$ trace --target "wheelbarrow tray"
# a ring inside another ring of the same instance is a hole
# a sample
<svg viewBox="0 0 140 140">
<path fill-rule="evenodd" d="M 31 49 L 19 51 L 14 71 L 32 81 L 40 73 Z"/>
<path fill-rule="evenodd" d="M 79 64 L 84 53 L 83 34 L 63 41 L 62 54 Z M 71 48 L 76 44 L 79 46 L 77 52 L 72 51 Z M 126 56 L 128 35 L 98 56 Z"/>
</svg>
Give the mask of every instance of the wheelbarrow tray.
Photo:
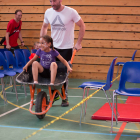
<svg viewBox="0 0 140 140">
<path fill-rule="evenodd" d="M 37 85 L 36 82 L 35 84 L 32 78 L 30 81 L 24 82 L 23 80 L 23 76 L 27 75 L 26 74 L 26 72 L 24 71 L 19 74 L 16 78 L 16 81 L 19 83 L 27 85 L 34 85 L 37 87 L 35 88 L 48 89 L 48 86 L 51 86 L 52 90 L 53 88 L 56 89 L 60 89 L 62 86 L 66 81 L 68 77 L 67 69 L 61 62 L 57 62 L 58 68 L 56 78 L 54 84 L 55 85 L 50 85 L 50 78 L 44 78 L 39 75 L 38 76 L 38 81 Z"/>
</svg>

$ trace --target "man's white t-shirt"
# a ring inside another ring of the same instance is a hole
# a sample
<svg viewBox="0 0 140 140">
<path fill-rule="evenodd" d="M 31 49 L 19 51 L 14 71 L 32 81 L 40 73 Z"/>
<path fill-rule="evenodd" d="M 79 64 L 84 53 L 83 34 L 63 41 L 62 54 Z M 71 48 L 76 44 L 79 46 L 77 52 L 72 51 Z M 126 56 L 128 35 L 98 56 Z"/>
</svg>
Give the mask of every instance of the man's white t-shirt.
<svg viewBox="0 0 140 140">
<path fill-rule="evenodd" d="M 75 23 L 79 21 L 81 18 L 77 12 L 77 11 L 69 7 L 65 6 L 64 5 L 64 9 L 60 12 L 56 12 L 58 11 L 53 10 L 53 8 L 47 9 L 44 16 L 44 21 L 47 25 L 48 24 L 50 23 L 51 27 L 51 36 L 53 39 L 53 44 L 55 48 L 62 49 L 68 49 L 73 48 L 74 44 L 74 33 Z"/>
</svg>

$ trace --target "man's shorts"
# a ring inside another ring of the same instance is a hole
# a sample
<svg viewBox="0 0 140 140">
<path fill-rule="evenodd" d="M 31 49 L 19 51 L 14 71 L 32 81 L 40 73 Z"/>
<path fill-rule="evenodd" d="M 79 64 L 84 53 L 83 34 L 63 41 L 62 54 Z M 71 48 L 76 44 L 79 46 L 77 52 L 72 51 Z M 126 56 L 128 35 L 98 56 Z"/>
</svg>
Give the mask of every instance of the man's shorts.
<svg viewBox="0 0 140 140">
<path fill-rule="evenodd" d="M 57 50 L 60 54 L 66 61 L 70 61 L 72 56 L 73 49 L 72 48 L 68 49 L 59 49 L 55 48 L 55 50 Z M 56 58 L 56 61 L 60 61 L 60 60 Z"/>
</svg>

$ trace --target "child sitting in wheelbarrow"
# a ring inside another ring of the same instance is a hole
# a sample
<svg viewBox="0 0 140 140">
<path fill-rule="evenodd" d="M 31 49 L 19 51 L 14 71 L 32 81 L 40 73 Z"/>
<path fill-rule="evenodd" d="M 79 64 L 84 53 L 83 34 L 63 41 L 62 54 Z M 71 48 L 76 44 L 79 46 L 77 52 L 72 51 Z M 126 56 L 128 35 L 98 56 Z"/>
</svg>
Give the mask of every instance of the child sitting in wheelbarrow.
<svg viewBox="0 0 140 140">
<path fill-rule="evenodd" d="M 50 78 L 51 80 L 50 84 L 53 85 L 56 77 L 57 71 L 56 57 L 67 67 L 67 71 L 70 72 L 72 72 L 72 70 L 67 61 L 60 55 L 58 51 L 55 50 L 53 44 L 53 40 L 50 36 L 46 35 L 44 37 L 43 35 L 40 39 L 39 45 L 40 49 L 38 49 L 35 55 L 23 68 L 24 71 L 25 69 L 26 73 L 28 68 L 31 64 L 32 66 L 32 71 L 34 83 L 38 84 L 38 74 L 39 72 L 41 76 L 45 78 Z M 38 60 L 36 59 L 39 58 L 40 56 L 40 63 L 34 60 Z"/>
</svg>

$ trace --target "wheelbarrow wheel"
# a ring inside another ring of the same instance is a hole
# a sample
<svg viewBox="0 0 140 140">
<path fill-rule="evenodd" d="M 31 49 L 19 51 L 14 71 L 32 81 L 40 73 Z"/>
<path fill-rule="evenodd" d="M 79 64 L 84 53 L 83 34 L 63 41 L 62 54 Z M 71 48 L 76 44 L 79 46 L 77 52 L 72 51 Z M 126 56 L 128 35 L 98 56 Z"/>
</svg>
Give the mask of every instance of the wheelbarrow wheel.
<svg viewBox="0 0 140 140">
<path fill-rule="evenodd" d="M 35 107 L 35 112 L 42 112 L 46 110 L 47 106 L 45 106 L 49 104 L 47 97 L 47 95 L 44 91 L 40 91 L 42 92 L 39 92 L 36 98 Z M 42 115 L 36 115 L 39 119 L 43 119 L 44 118 L 46 113 Z"/>
</svg>

